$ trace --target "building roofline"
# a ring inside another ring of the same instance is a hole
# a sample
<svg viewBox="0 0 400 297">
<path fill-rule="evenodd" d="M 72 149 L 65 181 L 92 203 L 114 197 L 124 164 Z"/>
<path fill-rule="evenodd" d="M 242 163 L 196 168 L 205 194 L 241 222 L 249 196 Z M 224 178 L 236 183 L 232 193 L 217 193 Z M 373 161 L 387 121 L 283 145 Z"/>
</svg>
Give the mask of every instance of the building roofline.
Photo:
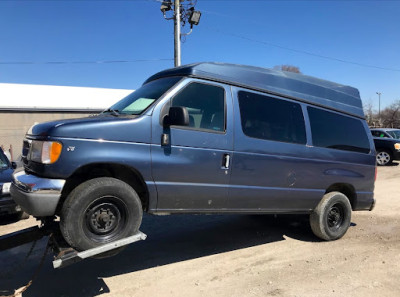
<svg viewBox="0 0 400 297">
<path fill-rule="evenodd" d="M 81 109 L 75 108 L 77 109 L 71 108 L 43 108 L 31 107 L 33 108 L 26 107 L 28 108 L 22 107 L 0 107 L 0 113 L 54 113 L 62 113 L 83 114 L 96 114 L 100 113 L 105 109 Z"/>
</svg>

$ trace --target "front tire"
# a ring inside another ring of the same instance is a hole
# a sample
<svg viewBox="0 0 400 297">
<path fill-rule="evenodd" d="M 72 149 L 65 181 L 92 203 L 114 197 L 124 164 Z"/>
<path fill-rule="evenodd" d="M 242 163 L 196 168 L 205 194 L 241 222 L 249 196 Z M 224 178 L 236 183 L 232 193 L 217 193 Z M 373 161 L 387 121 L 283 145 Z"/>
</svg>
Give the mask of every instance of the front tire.
<svg viewBox="0 0 400 297">
<path fill-rule="evenodd" d="M 385 150 L 379 150 L 381 151 L 377 151 L 376 160 L 378 165 L 383 166 L 391 164 L 393 160 L 391 153 Z"/>
<path fill-rule="evenodd" d="M 347 231 L 350 225 L 351 219 L 351 212 L 352 210 L 351 205 L 347 197 L 343 194 L 339 192 L 331 192 L 324 195 L 324 196 L 320 202 L 310 215 L 310 223 L 313 233 L 318 237 L 324 240 L 331 241 L 341 238 Z"/>
<path fill-rule="evenodd" d="M 63 236 L 67 243 L 77 250 L 82 251 L 103 245 L 135 234 L 138 230 L 141 223 L 143 213 L 140 199 L 134 189 L 124 182 L 114 178 L 105 177 L 89 180 L 81 184 L 72 191 L 68 196 L 62 208 L 60 218 L 60 228 Z"/>
</svg>

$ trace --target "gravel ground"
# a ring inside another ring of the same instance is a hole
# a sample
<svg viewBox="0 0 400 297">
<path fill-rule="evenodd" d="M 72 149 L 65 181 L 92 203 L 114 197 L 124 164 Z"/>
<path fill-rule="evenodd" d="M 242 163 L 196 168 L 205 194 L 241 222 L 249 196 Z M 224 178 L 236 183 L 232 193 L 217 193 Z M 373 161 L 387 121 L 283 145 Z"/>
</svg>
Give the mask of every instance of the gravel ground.
<svg viewBox="0 0 400 297">
<path fill-rule="evenodd" d="M 46 257 L 43 267 L 30 288 L 22 296 L 128 296 L 274 296 L 400 296 L 400 196 L 399 192 L 400 166 L 395 162 L 393 166 L 379 167 L 375 193 L 377 205 L 372 212 L 353 212 L 351 228 L 342 239 L 332 242 L 320 242 L 312 233 L 306 216 L 268 216 L 210 215 L 145 216 L 141 230 L 149 236 L 146 240 L 129 246 L 117 256 L 101 260 L 90 259 L 56 271 L 52 267 L 50 254 Z M 0 253 L 0 296 L 9 294 L 24 286 L 31 277 L 43 254 L 46 243 L 46 237 L 36 244 L 31 259 L 24 263 L 25 254 L 30 250 L 30 244 Z M 0 235 L 35 225 L 35 220 L 31 219 L 17 222 L 7 219 L 0 220 Z"/>
</svg>

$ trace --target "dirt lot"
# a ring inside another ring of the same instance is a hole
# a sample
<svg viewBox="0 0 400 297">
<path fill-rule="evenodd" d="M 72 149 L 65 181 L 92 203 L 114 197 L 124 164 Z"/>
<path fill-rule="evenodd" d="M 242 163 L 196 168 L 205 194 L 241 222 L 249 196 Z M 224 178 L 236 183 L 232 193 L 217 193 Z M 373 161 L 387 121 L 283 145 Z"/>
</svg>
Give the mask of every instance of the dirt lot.
<svg viewBox="0 0 400 297">
<path fill-rule="evenodd" d="M 87 260 L 59 270 L 53 270 L 49 254 L 46 259 L 43 267 L 33 284 L 22 296 L 142 296 L 327 296 L 400 296 L 400 182 L 400 166 L 379 167 L 375 194 L 377 205 L 373 212 L 353 212 L 352 225 L 343 239 L 333 242 L 321 242 L 313 236 L 305 216 L 201 216 L 188 215 L 159 217 L 145 216 L 141 230 L 149 236 L 147 240 L 130 246 L 118 256 L 102 260 Z M 12 293 L 28 281 L 40 259 L 47 239 L 43 239 L 35 247 L 32 258 L 20 271 L 13 274 L 13 270 L 21 265 L 31 245 L 24 246 L 0 253 L 0 296 Z M 15 223 L 0 220 L 0 235 L 36 224 L 33 219 Z"/>
</svg>

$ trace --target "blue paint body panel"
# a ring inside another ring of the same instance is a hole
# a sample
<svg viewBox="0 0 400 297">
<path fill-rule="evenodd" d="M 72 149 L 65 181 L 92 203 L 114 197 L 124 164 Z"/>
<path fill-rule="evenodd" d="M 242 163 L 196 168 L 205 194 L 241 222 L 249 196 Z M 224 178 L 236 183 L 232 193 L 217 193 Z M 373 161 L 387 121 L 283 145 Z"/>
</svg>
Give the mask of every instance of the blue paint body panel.
<svg viewBox="0 0 400 297">
<path fill-rule="evenodd" d="M 230 88 L 221 84 L 215 84 L 225 90 L 225 108 L 227 112 L 227 127 L 224 133 L 205 131 L 201 131 L 186 127 L 180 127 L 172 126 L 167 132 L 170 136 L 171 146 L 160 146 L 160 135 L 165 132 L 163 127 L 158 122 L 164 105 L 169 103 L 169 97 L 158 104 L 153 113 L 152 142 L 152 171 L 154 180 L 158 190 L 158 209 L 169 212 L 190 210 L 195 211 L 210 211 L 227 209 L 228 190 L 230 173 L 222 168 L 222 162 L 224 154 L 231 154 L 233 147 L 233 109 Z M 189 80 L 182 83 L 182 88 L 195 80 Z"/>
<path fill-rule="evenodd" d="M 333 109 L 360 117 L 364 117 L 359 91 L 355 88 L 312 77 L 294 73 L 250 66 L 221 63 L 196 63 L 162 71 L 150 77 L 145 83 L 162 77 L 173 76 L 185 76 L 227 83 L 228 84 L 277 94 L 281 96 L 285 96 Z"/>
<path fill-rule="evenodd" d="M 25 171 L 42 177 L 67 180 L 85 166 L 96 168 L 106 163 L 131 169 L 145 185 L 144 199 L 148 199 L 147 211 L 153 213 L 300 213 L 311 213 L 328 189 L 341 189 L 345 187 L 354 194 L 352 201 L 353 210 L 369 210 L 374 203 L 375 152 L 372 139 L 365 121 L 360 97 L 357 89 L 297 74 L 246 66 L 212 63 L 200 63 L 167 70 L 150 77 L 144 84 L 173 75 L 183 78 L 156 100 L 142 114 L 131 116 L 101 115 L 80 119 L 55 121 L 34 125 L 26 136 L 27 140 L 49 140 L 61 142 L 63 148 L 59 160 L 52 165 L 43 165 L 25 158 Z M 238 94 L 242 90 L 267 95 L 276 99 L 297 103 L 303 115 L 306 139 L 304 144 L 290 143 L 250 137 L 243 132 Z M 223 132 L 184 126 L 166 126 L 162 124 L 173 99 L 191 83 L 211 85 L 223 90 L 224 98 L 225 125 Z M 369 152 L 361 152 L 313 146 L 311 126 L 307 110 L 309 106 L 321 108 L 349 117 L 362 123 Z M 28 146 L 24 154 L 26 158 L 30 150 Z M 169 141 L 162 143 L 161 139 L 166 137 Z"/>
</svg>

